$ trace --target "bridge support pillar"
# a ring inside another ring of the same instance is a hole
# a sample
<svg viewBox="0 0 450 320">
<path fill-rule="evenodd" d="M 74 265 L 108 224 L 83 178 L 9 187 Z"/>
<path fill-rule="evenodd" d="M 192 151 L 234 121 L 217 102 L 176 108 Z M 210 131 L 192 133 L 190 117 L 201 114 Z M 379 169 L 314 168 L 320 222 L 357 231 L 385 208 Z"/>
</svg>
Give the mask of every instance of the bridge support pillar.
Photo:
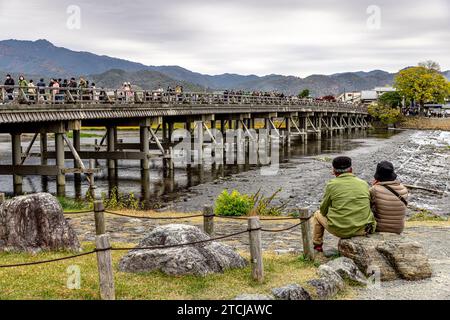
<svg viewBox="0 0 450 320">
<path fill-rule="evenodd" d="M 48 140 L 47 133 L 45 132 L 41 132 L 40 135 L 40 145 L 41 161 L 41 165 L 47 165 L 48 161 L 47 162 L 47 157 L 46 155 L 48 151 Z"/>
<path fill-rule="evenodd" d="M 291 143 L 291 118 L 289 117 L 285 119 L 286 133 L 286 141 L 288 145 L 288 147 Z"/>
<path fill-rule="evenodd" d="M 13 133 L 15 134 L 11 134 L 12 148 L 12 164 L 15 166 L 20 165 L 22 157 L 21 140 L 21 134 L 19 134 Z M 22 176 L 15 174 L 13 177 L 14 190 L 14 194 L 19 195 L 23 193 L 22 186 L 23 180 Z"/>
<path fill-rule="evenodd" d="M 174 121 L 173 123 L 172 121 L 168 123 L 168 140 L 169 144 L 171 142 L 174 130 Z"/>
<path fill-rule="evenodd" d="M 47 133 L 45 132 L 41 132 L 40 135 L 40 152 L 41 154 L 40 159 L 41 165 L 45 166 L 46 165 L 48 164 L 47 154 L 48 150 L 48 140 Z M 46 176 L 42 176 L 41 179 L 42 187 L 42 191 L 44 192 L 48 192 L 48 177 Z"/>
<path fill-rule="evenodd" d="M 301 136 L 301 141 L 303 144 L 307 144 L 308 140 L 308 124 L 307 117 L 300 117 L 298 118 L 299 122 L 299 128 L 302 132 L 303 133 Z"/>
<path fill-rule="evenodd" d="M 203 164 L 203 157 L 204 137 L 203 122 L 201 121 L 196 121 L 195 123 L 196 125 L 194 139 L 195 139 L 195 143 L 194 143 L 196 151 L 196 156 L 197 158 L 194 163 L 201 165 Z"/>
<path fill-rule="evenodd" d="M 59 170 L 59 172 L 56 179 L 57 181 L 57 192 L 58 196 L 64 196 L 65 194 L 65 186 L 66 182 L 65 175 L 62 171 L 64 169 L 65 165 L 65 159 L 64 142 L 63 133 L 55 133 L 55 144 L 56 160 L 56 164 Z"/>
<path fill-rule="evenodd" d="M 111 126 L 107 127 L 107 151 L 110 152 L 114 152 L 116 148 L 116 128 Z M 111 178 L 115 176 L 116 162 L 117 161 L 109 159 L 108 161 L 107 159 L 108 170 L 108 174 Z"/>
<path fill-rule="evenodd" d="M 322 138 L 322 116 L 318 116 L 314 119 L 316 119 L 316 125 L 317 123 L 316 128 L 317 129 L 316 138 L 317 140 L 321 140 Z"/>
<path fill-rule="evenodd" d="M 144 153 L 146 157 L 143 159 L 141 159 L 141 169 L 144 170 L 149 170 L 149 160 L 148 156 L 150 152 L 149 142 L 150 138 L 150 128 L 151 126 L 150 119 L 145 119 L 140 125 L 140 151 Z"/>
<path fill-rule="evenodd" d="M 78 128 L 73 130 L 73 146 L 74 148 L 78 153 L 81 149 L 81 132 Z M 77 173 L 75 173 L 74 176 L 75 185 L 76 185 L 76 189 L 78 189 L 77 187 L 81 187 L 80 182 L 81 184 L 81 174 Z M 78 168 L 78 164 L 76 160 L 74 160 L 74 168 Z"/>
</svg>

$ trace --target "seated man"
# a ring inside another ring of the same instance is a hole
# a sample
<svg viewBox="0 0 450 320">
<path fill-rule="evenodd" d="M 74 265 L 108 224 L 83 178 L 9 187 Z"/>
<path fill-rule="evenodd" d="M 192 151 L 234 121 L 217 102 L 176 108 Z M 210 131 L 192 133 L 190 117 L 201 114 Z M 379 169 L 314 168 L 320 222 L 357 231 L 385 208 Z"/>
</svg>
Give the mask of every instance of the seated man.
<svg viewBox="0 0 450 320">
<path fill-rule="evenodd" d="M 387 161 L 384 161 L 378 164 L 374 179 L 373 186 L 370 190 L 372 207 L 377 223 L 377 232 L 383 232 L 401 234 L 404 230 L 406 214 L 408 191 L 406 187 L 397 180 L 397 174 L 395 173 L 393 164 Z"/>
<path fill-rule="evenodd" d="M 327 184 L 325 194 L 319 211 L 315 213 L 312 224 L 314 229 L 313 234 L 314 247 L 316 251 L 323 252 L 323 238 L 325 230 L 340 238 L 350 238 L 356 236 L 361 236 L 376 232 L 376 222 L 370 206 L 370 196 L 368 183 L 356 177 L 352 172 L 352 160 L 348 157 L 339 157 L 333 160 L 333 172 L 336 177 Z"/>
</svg>

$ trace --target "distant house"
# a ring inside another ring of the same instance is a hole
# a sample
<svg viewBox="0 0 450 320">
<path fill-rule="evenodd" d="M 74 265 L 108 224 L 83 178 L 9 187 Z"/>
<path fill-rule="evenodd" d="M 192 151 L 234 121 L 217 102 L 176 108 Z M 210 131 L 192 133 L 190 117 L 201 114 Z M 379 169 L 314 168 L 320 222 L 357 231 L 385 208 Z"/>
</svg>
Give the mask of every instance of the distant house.
<svg viewBox="0 0 450 320">
<path fill-rule="evenodd" d="M 357 104 L 360 102 L 361 98 L 361 92 L 353 91 L 355 92 L 345 92 L 340 95 L 337 97 L 337 101 L 347 103 L 353 103 Z"/>
<path fill-rule="evenodd" d="M 351 92 L 345 92 L 338 96 L 337 100 L 341 102 L 352 103 L 357 104 L 362 103 L 368 105 L 374 102 L 378 101 L 379 97 L 385 93 L 390 92 L 394 92 L 397 90 L 392 87 L 377 87 L 372 90 L 355 91 Z"/>
<path fill-rule="evenodd" d="M 395 92 L 396 90 L 395 88 L 391 87 L 377 87 L 372 90 L 369 90 L 361 91 L 361 103 L 366 104 L 364 105 L 369 105 L 372 103 L 377 102 L 380 97 L 384 94 L 388 92 Z"/>
</svg>

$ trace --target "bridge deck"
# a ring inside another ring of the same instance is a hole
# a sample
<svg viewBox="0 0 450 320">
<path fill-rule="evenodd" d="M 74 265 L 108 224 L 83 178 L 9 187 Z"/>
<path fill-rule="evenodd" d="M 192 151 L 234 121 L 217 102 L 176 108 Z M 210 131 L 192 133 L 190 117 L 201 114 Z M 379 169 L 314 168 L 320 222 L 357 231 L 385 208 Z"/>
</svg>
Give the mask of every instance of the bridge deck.
<svg viewBox="0 0 450 320">
<path fill-rule="evenodd" d="M 224 93 L 215 94 L 209 93 L 169 93 L 146 91 L 139 91 L 127 92 L 122 90 L 49 88 L 32 89 L 31 94 L 29 88 L 11 87 L 0 86 L 0 102 L 4 103 L 0 107 L 0 124 L 17 123 L 59 121 L 104 119 L 159 117 L 220 114 L 291 113 L 297 112 L 306 113 L 314 112 L 325 113 L 353 113 L 367 115 L 367 109 L 356 105 L 335 102 L 315 101 L 311 99 L 300 99 L 296 97 L 276 96 L 258 96 L 246 94 L 235 95 Z"/>
</svg>

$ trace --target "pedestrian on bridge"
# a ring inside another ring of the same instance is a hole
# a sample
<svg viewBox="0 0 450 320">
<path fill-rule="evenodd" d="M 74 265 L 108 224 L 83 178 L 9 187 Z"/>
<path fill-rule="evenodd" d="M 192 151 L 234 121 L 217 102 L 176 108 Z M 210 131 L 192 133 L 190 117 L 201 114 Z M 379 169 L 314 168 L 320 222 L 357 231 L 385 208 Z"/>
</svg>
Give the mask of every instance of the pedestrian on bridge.
<svg viewBox="0 0 450 320">
<path fill-rule="evenodd" d="M 28 82 L 27 81 L 23 75 L 20 75 L 18 83 L 20 88 L 19 89 L 19 103 L 27 103 Z"/>
<path fill-rule="evenodd" d="M 39 102 L 48 100 L 47 99 L 47 98 L 45 90 L 46 85 L 43 78 L 42 77 L 38 83 L 37 82 L 38 92 L 40 96 L 39 99 L 40 100 Z"/>
<path fill-rule="evenodd" d="M 15 82 L 13 78 L 12 78 L 10 74 L 7 74 L 5 83 L 3 84 L 8 87 L 6 87 L 6 91 L 8 98 L 8 100 L 12 101 L 14 98 L 14 90 Z"/>
</svg>

